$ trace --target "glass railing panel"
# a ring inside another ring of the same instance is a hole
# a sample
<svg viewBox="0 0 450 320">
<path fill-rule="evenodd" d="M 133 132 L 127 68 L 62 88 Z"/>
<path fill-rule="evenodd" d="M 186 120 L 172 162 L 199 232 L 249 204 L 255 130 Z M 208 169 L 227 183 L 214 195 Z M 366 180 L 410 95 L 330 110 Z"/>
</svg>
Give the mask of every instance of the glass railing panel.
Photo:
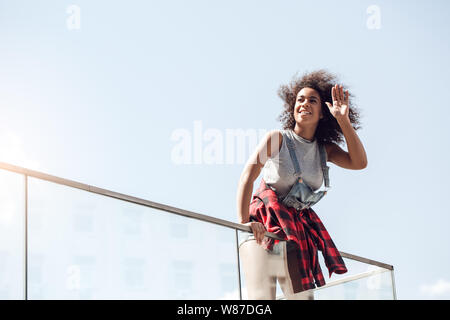
<svg viewBox="0 0 450 320">
<path fill-rule="evenodd" d="M 328 299 L 344 299 L 348 300 L 359 299 L 394 299 L 391 270 L 356 260 L 345 258 L 343 259 L 348 270 L 346 274 L 332 274 L 330 279 L 321 251 L 318 252 L 319 262 L 327 285 L 321 287 L 317 287 L 311 294 L 315 300 Z M 243 299 L 249 299 L 248 289 L 245 269 L 246 257 L 249 249 L 244 249 L 240 246 L 240 262 L 242 295 Z M 277 277 L 286 273 L 286 264 L 280 263 L 280 259 L 275 255 L 269 255 L 267 271 L 272 269 L 273 277 Z M 276 299 L 286 299 L 285 295 L 279 282 L 276 280 Z M 239 231 L 239 243 L 242 245 L 250 233 Z M 310 299 L 303 294 L 303 299 Z"/>
<path fill-rule="evenodd" d="M 13 299 L 24 299 L 25 292 L 24 288 L 25 284 L 25 270 L 24 266 L 25 260 L 25 249 L 24 245 L 25 225 L 25 184 L 23 175 L 0 169 L 0 300 Z"/>
<path fill-rule="evenodd" d="M 353 276 L 359 275 L 367 272 L 373 270 L 376 266 L 359 261 L 342 257 L 347 269 L 347 272 L 343 274 L 339 274 L 333 273 L 329 278 L 329 273 L 324 261 L 323 257 L 320 251 L 318 253 L 319 258 L 320 266 L 324 275 L 326 283 L 332 282 L 347 278 Z"/>
<path fill-rule="evenodd" d="M 348 278 L 349 281 L 341 280 L 323 287 L 315 289 L 315 298 L 319 300 L 331 300 L 335 299 L 342 300 L 393 300 L 394 296 L 392 280 L 392 271 L 391 270 L 374 266 L 368 267 L 368 271 L 359 275 Z"/>
<path fill-rule="evenodd" d="M 326 282 L 326 286 L 315 288 L 315 299 L 341 299 L 345 300 L 362 299 L 383 299 L 394 299 L 393 294 L 393 285 L 391 275 L 391 270 L 386 268 L 364 262 L 342 257 L 348 271 L 342 275 L 333 273 L 330 279 L 324 260 L 319 250 L 319 260 Z"/>
<path fill-rule="evenodd" d="M 236 235 L 233 229 L 116 199 L 36 179 L 30 178 L 29 185 L 29 241 L 30 245 L 29 268 L 29 283 L 30 299 L 239 299 L 239 281 L 237 264 Z"/>
<path fill-rule="evenodd" d="M 25 191 L 26 181 L 21 169 L 21 175 L 0 168 L 0 299 L 132 299 L 229 299 L 248 298 L 246 282 L 243 270 L 242 256 L 237 255 L 236 233 L 242 239 L 248 232 L 236 232 L 234 224 L 224 221 L 220 222 L 210 217 L 193 214 L 198 220 L 125 201 L 34 178 L 28 177 L 28 192 Z M 329 277 L 320 251 L 319 260 L 327 284 L 314 290 L 314 299 L 396 299 L 394 277 L 392 266 L 347 254 L 343 257 L 348 269 L 348 273 Z M 285 299 L 280 283 L 276 283 L 275 294 L 276 299 Z M 26 247 L 25 220 L 28 216 L 28 239 Z"/>
</svg>

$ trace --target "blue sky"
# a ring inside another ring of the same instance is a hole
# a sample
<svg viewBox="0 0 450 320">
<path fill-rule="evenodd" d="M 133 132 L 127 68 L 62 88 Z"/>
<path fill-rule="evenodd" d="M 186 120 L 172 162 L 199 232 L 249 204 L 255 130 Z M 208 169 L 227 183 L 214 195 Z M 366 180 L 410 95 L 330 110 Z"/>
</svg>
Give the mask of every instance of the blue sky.
<svg viewBox="0 0 450 320">
<path fill-rule="evenodd" d="M 355 97 L 354 103 L 361 109 L 362 129 L 357 132 L 365 147 L 369 163 L 365 170 L 351 171 L 330 164 L 331 191 L 315 208 L 340 250 L 394 265 L 398 299 L 450 299 L 450 255 L 449 210 L 446 202 L 450 172 L 448 167 L 450 127 L 446 118 L 450 104 L 446 94 L 450 67 L 448 1 L 196 1 L 3 1 L 0 6 L 0 160 L 81 182 L 236 222 L 236 187 L 245 163 L 175 164 L 171 155 L 176 142 L 171 139 L 173 133 L 183 128 L 194 135 L 194 121 L 200 121 L 204 133 L 208 128 L 225 135 L 226 130 L 269 130 L 282 127 L 276 119 L 283 107 L 276 93 L 279 86 L 288 82 L 295 73 L 325 68 L 337 74 Z M 80 29 L 69 30 L 67 7 L 73 4 L 80 8 Z M 370 29 L 366 22 L 374 15 L 366 11 L 373 4 L 379 9 L 380 29 Z M 208 142 L 204 140 L 201 149 L 204 153 Z"/>
</svg>

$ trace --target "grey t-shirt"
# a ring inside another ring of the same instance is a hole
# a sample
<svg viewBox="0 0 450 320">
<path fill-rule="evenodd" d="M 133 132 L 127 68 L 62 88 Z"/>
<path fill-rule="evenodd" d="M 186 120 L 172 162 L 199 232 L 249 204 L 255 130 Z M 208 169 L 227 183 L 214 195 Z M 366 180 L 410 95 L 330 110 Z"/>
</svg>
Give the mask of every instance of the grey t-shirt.
<svg viewBox="0 0 450 320">
<path fill-rule="evenodd" d="M 299 162 L 304 182 L 314 191 L 320 188 L 323 182 L 323 172 L 321 166 L 319 147 L 316 139 L 310 141 L 299 136 L 292 130 L 280 130 L 283 136 L 282 146 L 279 153 L 267 160 L 262 170 L 262 176 L 267 185 L 273 189 L 279 198 L 285 197 L 297 180 L 294 175 L 295 171 L 286 143 L 286 139 L 291 139 L 294 143 L 296 156 Z"/>
</svg>

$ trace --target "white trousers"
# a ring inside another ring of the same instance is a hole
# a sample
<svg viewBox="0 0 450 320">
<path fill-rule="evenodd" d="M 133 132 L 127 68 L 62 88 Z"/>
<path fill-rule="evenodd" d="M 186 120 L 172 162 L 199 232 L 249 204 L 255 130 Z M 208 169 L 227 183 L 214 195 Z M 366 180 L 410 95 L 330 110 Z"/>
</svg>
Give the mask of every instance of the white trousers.
<svg viewBox="0 0 450 320">
<path fill-rule="evenodd" d="M 314 300 L 314 293 L 312 289 L 295 293 L 292 285 L 292 281 L 289 273 L 287 257 L 286 241 L 280 241 L 274 248 L 273 253 L 266 250 L 254 240 L 247 240 L 240 245 L 239 250 L 240 257 L 249 299 L 254 300 L 276 300 L 276 281 L 278 281 L 286 299 L 291 300 Z"/>
</svg>

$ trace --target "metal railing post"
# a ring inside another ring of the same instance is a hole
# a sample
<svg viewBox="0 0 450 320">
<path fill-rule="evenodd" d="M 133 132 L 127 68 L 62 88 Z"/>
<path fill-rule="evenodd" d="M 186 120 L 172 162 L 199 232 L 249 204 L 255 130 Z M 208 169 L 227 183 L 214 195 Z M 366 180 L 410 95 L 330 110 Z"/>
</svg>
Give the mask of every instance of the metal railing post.
<svg viewBox="0 0 450 320">
<path fill-rule="evenodd" d="M 25 300 L 28 300 L 28 176 L 24 174 L 24 195 L 25 193 L 24 202 L 25 200 L 24 207 L 24 296 Z"/>
<path fill-rule="evenodd" d="M 239 296 L 239 300 L 242 300 L 242 292 L 241 283 L 240 264 L 239 246 L 239 242 L 238 231 L 236 228 L 235 232 L 236 238 L 236 246 L 237 262 L 237 266 L 238 282 Z"/>
<path fill-rule="evenodd" d="M 389 272 L 391 272 L 392 285 L 393 293 L 393 299 L 396 300 L 397 300 L 396 288 L 395 284 L 394 273 L 394 269 L 393 269 Z"/>
</svg>

